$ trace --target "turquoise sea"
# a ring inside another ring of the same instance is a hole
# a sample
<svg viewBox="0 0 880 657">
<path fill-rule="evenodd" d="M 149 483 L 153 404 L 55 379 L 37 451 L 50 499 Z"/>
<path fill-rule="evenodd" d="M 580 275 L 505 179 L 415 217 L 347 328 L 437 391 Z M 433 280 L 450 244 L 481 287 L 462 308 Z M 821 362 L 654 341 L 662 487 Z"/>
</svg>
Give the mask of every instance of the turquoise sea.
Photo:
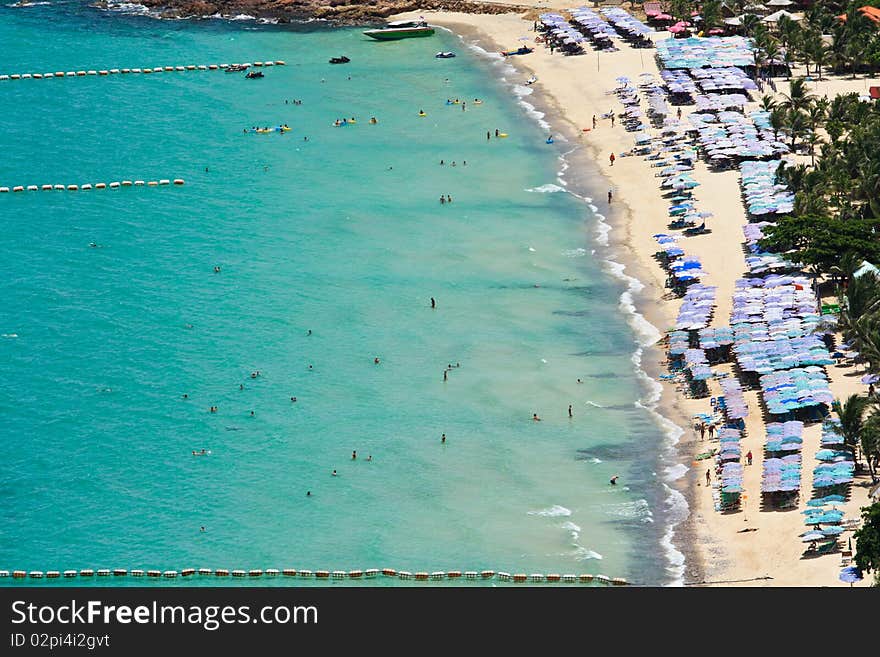
<svg viewBox="0 0 880 657">
<path fill-rule="evenodd" d="M 75 2 L 0 8 L 1 74 L 282 60 L 258 81 L 216 70 L 0 81 L 0 186 L 184 178 L 184 186 L 0 194 L 0 437 L 0 569 L 136 568 L 489 569 L 517 572 L 601 573 L 653 584 L 668 582 L 666 491 L 657 472 L 663 432 L 638 401 L 648 394 L 631 361 L 637 339 L 619 305 L 626 284 L 610 274 L 595 239 L 596 218 L 583 198 L 555 191 L 567 142 L 544 143 L 548 134 L 517 102 L 502 66 L 468 48 L 453 34 L 389 43 L 372 42 L 355 29 L 259 25 L 252 21 L 163 21 L 100 11 Z M 289 133 L 244 134 L 245 127 L 291 125 Z M 345 54 L 350 65 L 329 66 L 328 58 Z M 455 50 L 456 59 L 434 59 L 438 50 Z M 354 125 L 332 126 L 342 117 L 357 118 Z M 467 99 L 466 110 L 446 98 Z"/>
</svg>

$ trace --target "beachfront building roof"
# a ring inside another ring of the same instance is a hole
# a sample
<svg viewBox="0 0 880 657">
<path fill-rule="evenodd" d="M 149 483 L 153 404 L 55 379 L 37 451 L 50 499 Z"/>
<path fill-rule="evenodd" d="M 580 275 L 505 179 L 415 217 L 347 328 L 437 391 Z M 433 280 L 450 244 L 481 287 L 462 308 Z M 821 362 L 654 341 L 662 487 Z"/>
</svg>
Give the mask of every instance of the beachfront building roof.
<svg viewBox="0 0 880 657">
<path fill-rule="evenodd" d="M 764 22 L 773 23 L 777 23 L 781 18 L 785 17 L 793 21 L 799 21 L 803 18 L 801 16 L 788 12 L 784 10 L 780 10 L 766 16 L 762 19 Z"/>
<path fill-rule="evenodd" d="M 868 261 L 863 261 L 860 267 L 853 273 L 853 277 L 858 278 L 869 272 L 870 272 L 879 277 L 880 277 L 880 269 L 879 269 Z"/>
<path fill-rule="evenodd" d="M 863 6 L 858 9 L 864 16 L 876 24 L 880 24 L 880 9 L 874 7 L 868 6 Z M 841 21 L 846 21 L 846 13 L 838 16 Z"/>
</svg>

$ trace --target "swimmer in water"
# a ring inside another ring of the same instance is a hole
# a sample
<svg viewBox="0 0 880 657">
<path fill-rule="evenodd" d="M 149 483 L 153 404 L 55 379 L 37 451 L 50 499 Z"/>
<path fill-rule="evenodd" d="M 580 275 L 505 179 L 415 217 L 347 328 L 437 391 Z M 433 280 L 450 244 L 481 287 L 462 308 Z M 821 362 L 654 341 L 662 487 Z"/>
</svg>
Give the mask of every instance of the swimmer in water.
<svg viewBox="0 0 880 657">
<path fill-rule="evenodd" d="M 206 530 L 205 526 L 201 526 L 200 530 L 201 532 L 205 532 Z"/>
<path fill-rule="evenodd" d="M 296 396 L 294 396 L 290 398 L 291 402 L 296 402 L 297 400 Z"/>
<path fill-rule="evenodd" d="M 444 382 L 446 382 L 448 378 L 448 370 L 444 370 L 443 374 L 443 378 Z"/>
<path fill-rule="evenodd" d="M 338 472 L 334 469 L 332 472 L 332 476 L 338 476 L 337 473 Z"/>
<path fill-rule="evenodd" d="M 445 444 L 446 440 L 446 436 L 445 433 L 442 433 L 441 438 L 441 443 L 444 444 Z"/>
<path fill-rule="evenodd" d="M 377 357 L 374 358 L 374 363 L 377 364 L 381 363 L 380 362 L 380 359 Z"/>
<path fill-rule="evenodd" d="M 372 456 L 370 455 L 368 455 L 367 461 L 370 462 L 372 461 Z"/>
<path fill-rule="evenodd" d="M 240 384 L 240 388 L 238 389 L 243 390 L 244 390 L 244 388 L 243 384 Z"/>
<path fill-rule="evenodd" d="M 313 370 L 313 366 L 311 363 L 308 367 L 309 370 Z"/>
<path fill-rule="evenodd" d="M 533 413 L 533 421 L 539 421 L 541 420 L 536 413 Z"/>
<path fill-rule="evenodd" d="M 617 479 L 620 477 L 617 475 L 615 475 L 610 478 L 610 484 L 612 485 L 616 485 L 617 481 Z"/>
<path fill-rule="evenodd" d="M 577 382 L 578 384 L 582 384 L 584 382 L 579 378 L 578 377 Z"/>
<path fill-rule="evenodd" d="M 250 416 L 253 417 L 255 416 L 255 414 L 253 410 L 250 411 Z"/>
<path fill-rule="evenodd" d="M 188 399 L 188 394 L 186 393 L 185 392 L 182 396 L 183 399 Z"/>
<path fill-rule="evenodd" d="M 568 406 L 568 414 L 569 418 L 571 418 L 573 417 L 572 410 L 572 406 L 570 403 Z"/>
<path fill-rule="evenodd" d="M 307 333 L 308 336 L 312 335 L 312 331 L 310 328 Z"/>
<path fill-rule="evenodd" d="M 219 273 L 221 272 L 221 268 L 219 266 L 215 266 L 214 269 L 214 273 Z"/>
<path fill-rule="evenodd" d="M 356 460 L 357 456 L 356 450 L 352 452 L 352 460 Z"/>
<path fill-rule="evenodd" d="M 312 491 L 307 491 L 306 496 L 309 497 L 312 495 L 311 492 Z"/>
</svg>

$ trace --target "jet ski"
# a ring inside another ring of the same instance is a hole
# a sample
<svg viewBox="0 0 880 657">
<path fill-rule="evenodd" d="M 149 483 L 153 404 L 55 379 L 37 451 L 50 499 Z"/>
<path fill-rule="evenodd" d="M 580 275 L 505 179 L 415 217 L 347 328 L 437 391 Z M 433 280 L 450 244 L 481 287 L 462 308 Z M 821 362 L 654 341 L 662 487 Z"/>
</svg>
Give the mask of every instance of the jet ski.
<svg viewBox="0 0 880 657">
<path fill-rule="evenodd" d="M 443 51 L 436 53 L 435 58 L 447 59 L 445 58 L 453 58 L 456 56 L 454 52 L 441 52 Z"/>
<path fill-rule="evenodd" d="M 259 71 L 252 71 L 247 73 L 245 77 L 248 79 L 263 78 L 264 76 L 263 72 Z"/>
<path fill-rule="evenodd" d="M 344 55 L 340 57 L 334 57 L 330 58 L 329 63 L 332 64 L 342 64 L 351 62 L 348 57 Z"/>
</svg>

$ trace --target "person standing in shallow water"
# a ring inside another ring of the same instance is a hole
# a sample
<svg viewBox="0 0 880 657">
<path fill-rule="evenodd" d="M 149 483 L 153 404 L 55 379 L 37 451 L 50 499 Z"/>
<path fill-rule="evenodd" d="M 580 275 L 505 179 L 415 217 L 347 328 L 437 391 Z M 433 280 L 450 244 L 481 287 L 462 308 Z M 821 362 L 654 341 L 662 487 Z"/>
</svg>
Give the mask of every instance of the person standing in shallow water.
<svg viewBox="0 0 880 657">
<path fill-rule="evenodd" d="M 432 296 L 431 299 L 431 308 L 434 309 L 436 308 L 436 303 L 434 298 Z"/>
<path fill-rule="evenodd" d="M 568 417 L 571 418 L 573 417 L 572 409 L 572 405 L 570 403 L 568 406 Z"/>
</svg>

